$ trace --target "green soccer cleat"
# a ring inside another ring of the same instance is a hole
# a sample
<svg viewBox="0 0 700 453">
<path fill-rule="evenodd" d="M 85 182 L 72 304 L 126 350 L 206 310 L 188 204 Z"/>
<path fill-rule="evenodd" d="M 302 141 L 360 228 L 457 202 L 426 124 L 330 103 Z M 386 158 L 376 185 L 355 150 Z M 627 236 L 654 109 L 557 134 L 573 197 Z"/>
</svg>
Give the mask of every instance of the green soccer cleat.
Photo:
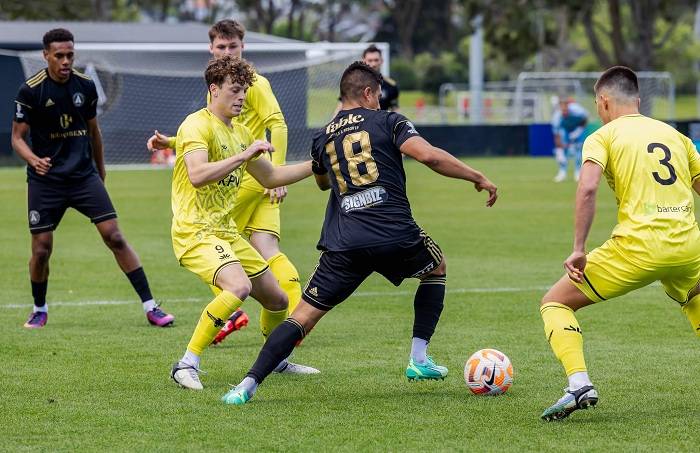
<svg viewBox="0 0 700 453">
<path fill-rule="evenodd" d="M 244 387 L 236 386 L 227 392 L 221 399 L 225 404 L 239 405 L 243 405 L 251 399 L 249 392 Z"/>
<path fill-rule="evenodd" d="M 580 409 L 587 409 L 596 405 L 598 401 L 598 393 L 592 385 L 588 385 L 574 391 L 567 389 L 565 395 L 554 404 L 543 412 L 541 418 L 546 421 L 553 421 L 563 419 L 567 417 L 573 412 Z"/>
<path fill-rule="evenodd" d="M 417 363 L 411 358 L 405 372 L 406 377 L 411 381 L 430 380 L 444 380 L 448 373 L 448 369 L 446 367 L 435 364 L 431 357 L 428 357 L 426 362 L 422 364 Z"/>
</svg>

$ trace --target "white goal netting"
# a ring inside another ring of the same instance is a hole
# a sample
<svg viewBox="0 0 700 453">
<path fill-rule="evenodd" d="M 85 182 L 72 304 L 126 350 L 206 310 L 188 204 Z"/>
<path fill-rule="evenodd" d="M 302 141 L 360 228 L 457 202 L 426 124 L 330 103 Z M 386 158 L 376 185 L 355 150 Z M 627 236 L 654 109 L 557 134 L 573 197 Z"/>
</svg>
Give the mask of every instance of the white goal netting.
<svg viewBox="0 0 700 453">
<path fill-rule="evenodd" d="M 549 123 L 558 104 L 557 99 L 573 99 L 593 114 L 595 110 L 593 86 L 601 73 L 591 72 L 522 72 L 515 80 L 500 82 L 485 82 L 481 95 L 481 122 L 487 124 L 512 124 Z M 669 72 L 637 72 L 640 88 L 641 112 L 662 120 L 675 120 L 675 83 Z M 455 124 L 472 122 L 473 95 L 468 84 L 450 84 L 441 85 L 439 97 L 440 117 L 443 123 Z"/>
<path fill-rule="evenodd" d="M 179 125 L 188 114 L 204 106 L 206 102 L 206 86 L 203 75 L 209 56 L 206 46 L 153 46 L 77 45 L 75 67 L 92 77 L 97 86 L 99 98 L 98 116 L 105 146 L 105 157 L 108 164 L 135 164 L 160 163 L 160 156 L 152 156 L 146 149 L 145 142 L 155 129 L 174 136 Z M 360 59 L 362 50 L 366 45 L 311 45 L 285 45 L 278 49 L 249 45 L 244 56 L 254 64 L 258 72 L 268 78 L 282 109 L 289 129 L 288 161 L 307 158 L 313 129 L 328 121 L 337 105 L 339 79 L 344 69 L 350 62 Z M 26 77 L 30 76 L 46 66 L 41 52 L 20 52 L 20 58 Z"/>
</svg>

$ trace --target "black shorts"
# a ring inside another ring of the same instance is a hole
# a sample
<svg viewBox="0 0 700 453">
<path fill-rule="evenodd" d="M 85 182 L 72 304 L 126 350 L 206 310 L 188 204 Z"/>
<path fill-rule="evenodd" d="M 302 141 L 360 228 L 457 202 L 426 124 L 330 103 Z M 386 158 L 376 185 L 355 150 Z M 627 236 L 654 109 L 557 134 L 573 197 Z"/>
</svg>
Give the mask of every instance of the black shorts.
<svg viewBox="0 0 700 453">
<path fill-rule="evenodd" d="M 88 217 L 95 224 L 118 217 L 103 183 L 98 175 L 94 174 L 72 184 L 58 185 L 30 179 L 28 183 L 28 217 L 30 233 L 35 234 L 56 230 L 66 210 L 71 207 Z"/>
<path fill-rule="evenodd" d="M 303 298 L 317 309 L 328 311 L 349 297 L 364 280 L 373 272 L 378 272 L 397 287 L 405 278 L 417 278 L 434 270 L 442 262 L 442 252 L 436 243 L 422 231 L 417 239 L 382 246 L 344 251 L 328 251 L 322 252 L 317 266 L 303 290 Z"/>
</svg>

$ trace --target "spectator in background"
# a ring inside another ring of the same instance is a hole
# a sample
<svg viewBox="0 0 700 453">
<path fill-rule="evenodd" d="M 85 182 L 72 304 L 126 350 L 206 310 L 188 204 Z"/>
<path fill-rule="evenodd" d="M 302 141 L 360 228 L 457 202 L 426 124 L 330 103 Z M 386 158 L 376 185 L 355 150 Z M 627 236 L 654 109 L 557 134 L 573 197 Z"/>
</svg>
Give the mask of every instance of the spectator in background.
<svg viewBox="0 0 700 453">
<path fill-rule="evenodd" d="M 581 165 L 581 155 L 582 147 L 585 136 L 584 132 L 588 119 L 588 112 L 579 104 L 572 99 L 568 98 L 559 100 L 552 119 L 552 129 L 554 137 L 555 148 L 554 150 L 555 158 L 559 166 L 558 172 L 554 179 L 555 182 L 561 182 L 566 180 L 569 159 L 573 158 L 575 163 L 574 170 L 574 179 L 578 182 Z"/>
<path fill-rule="evenodd" d="M 383 74 L 383 80 L 381 84 L 380 107 L 381 110 L 394 111 L 398 111 L 399 105 L 399 89 L 396 81 Z M 381 73 L 383 61 L 382 53 L 380 49 L 374 45 L 371 45 L 363 51 L 363 62 L 376 71 Z"/>
</svg>

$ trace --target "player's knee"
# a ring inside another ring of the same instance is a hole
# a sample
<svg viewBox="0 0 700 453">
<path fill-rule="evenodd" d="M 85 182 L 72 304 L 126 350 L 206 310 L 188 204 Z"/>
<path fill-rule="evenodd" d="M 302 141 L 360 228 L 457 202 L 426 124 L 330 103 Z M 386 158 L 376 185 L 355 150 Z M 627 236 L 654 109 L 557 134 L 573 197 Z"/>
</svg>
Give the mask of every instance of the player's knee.
<svg viewBox="0 0 700 453">
<path fill-rule="evenodd" d="M 122 233 L 118 230 L 114 230 L 102 237 L 106 245 L 112 250 L 119 251 L 124 249 L 128 246 L 125 238 Z"/>
<path fill-rule="evenodd" d="M 249 296 L 252 289 L 252 285 L 249 279 L 242 280 L 233 282 L 227 282 L 222 284 L 221 289 L 225 290 L 233 294 L 241 300 L 245 300 Z"/>
<path fill-rule="evenodd" d="M 35 241 L 32 245 L 32 257 L 35 262 L 42 263 L 46 263 L 49 259 L 52 252 L 52 246 L 51 242 L 47 241 Z"/>
<path fill-rule="evenodd" d="M 441 261 L 436 268 L 431 271 L 428 275 L 438 275 L 442 276 L 446 275 L 446 262 L 444 256 Z"/>
<path fill-rule="evenodd" d="M 280 290 L 276 296 L 270 298 L 265 305 L 265 308 L 272 311 L 279 311 L 284 310 L 288 308 L 288 296 L 284 292 Z"/>
</svg>

